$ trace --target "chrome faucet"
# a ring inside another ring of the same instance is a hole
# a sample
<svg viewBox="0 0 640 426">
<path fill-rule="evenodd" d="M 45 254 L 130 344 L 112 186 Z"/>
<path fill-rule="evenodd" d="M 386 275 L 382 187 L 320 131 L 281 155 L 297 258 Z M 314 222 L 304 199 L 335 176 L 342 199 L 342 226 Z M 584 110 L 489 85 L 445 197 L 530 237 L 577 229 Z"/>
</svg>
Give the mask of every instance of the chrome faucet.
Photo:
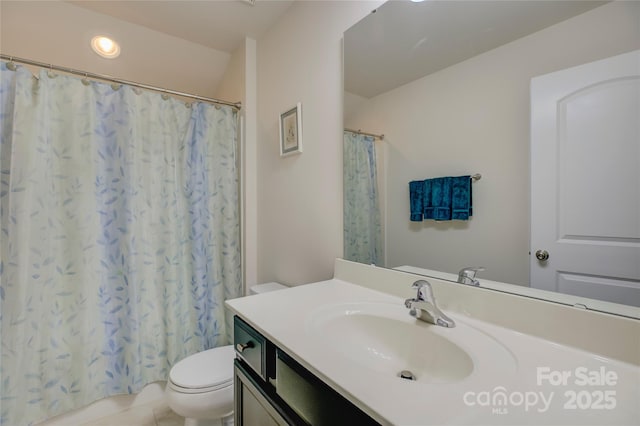
<svg viewBox="0 0 640 426">
<path fill-rule="evenodd" d="M 430 283 L 424 280 L 419 280 L 413 283 L 412 288 L 417 290 L 417 294 L 416 297 L 405 300 L 405 305 L 410 311 L 410 315 L 415 317 L 420 320 L 437 325 L 450 328 L 455 327 L 455 322 L 442 312 L 437 306 Z"/>
<path fill-rule="evenodd" d="M 479 286 L 480 282 L 475 278 L 477 272 L 483 271 L 486 269 L 483 267 L 466 267 L 459 271 L 458 278 L 459 283 L 471 285 L 475 286 Z"/>
</svg>

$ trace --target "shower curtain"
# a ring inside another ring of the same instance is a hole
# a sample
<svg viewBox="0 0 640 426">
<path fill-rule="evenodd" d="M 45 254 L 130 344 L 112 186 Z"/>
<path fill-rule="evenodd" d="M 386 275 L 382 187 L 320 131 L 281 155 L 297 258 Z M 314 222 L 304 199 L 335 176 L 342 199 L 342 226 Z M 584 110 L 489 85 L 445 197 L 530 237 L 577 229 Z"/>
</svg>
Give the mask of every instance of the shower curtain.
<svg viewBox="0 0 640 426">
<path fill-rule="evenodd" d="M 227 343 L 224 300 L 241 295 L 238 187 L 236 164 L 237 117 L 234 109 L 201 103 L 187 104 L 155 93 L 40 71 L 37 79 L 23 66 L 14 71 L 1 64 L 0 107 L 0 214 L 0 311 L 2 352 L 0 357 L 1 425 L 21 425 L 34 423 L 111 395 L 136 392 L 152 381 L 166 380 L 170 367 L 186 355 Z"/>
<path fill-rule="evenodd" d="M 375 142 L 373 137 L 345 131 L 343 145 L 343 175 L 344 197 L 344 259 L 370 264 L 382 265 L 384 260 L 383 247 L 383 242 L 377 181 Z"/>
</svg>

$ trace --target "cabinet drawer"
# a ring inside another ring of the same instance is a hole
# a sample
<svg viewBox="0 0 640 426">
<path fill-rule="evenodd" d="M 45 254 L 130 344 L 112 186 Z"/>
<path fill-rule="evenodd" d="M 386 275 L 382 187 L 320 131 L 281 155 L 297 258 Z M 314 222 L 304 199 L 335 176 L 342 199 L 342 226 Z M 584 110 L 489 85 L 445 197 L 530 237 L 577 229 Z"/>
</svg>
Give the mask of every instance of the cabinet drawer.
<svg viewBox="0 0 640 426">
<path fill-rule="evenodd" d="M 338 425 L 379 426 L 379 424 L 362 411 L 299 364 L 288 355 L 279 349 L 276 349 L 276 394 L 307 424 L 317 426 L 333 426 Z"/>
<path fill-rule="evenodd" d="M 234 347 L 237 355 L 241 358 L 263 379 L 267 380 L 265 364 L 266 352 L 266 339 L 245 322 L 236 316 L 234 316 Z"/>
</svg>

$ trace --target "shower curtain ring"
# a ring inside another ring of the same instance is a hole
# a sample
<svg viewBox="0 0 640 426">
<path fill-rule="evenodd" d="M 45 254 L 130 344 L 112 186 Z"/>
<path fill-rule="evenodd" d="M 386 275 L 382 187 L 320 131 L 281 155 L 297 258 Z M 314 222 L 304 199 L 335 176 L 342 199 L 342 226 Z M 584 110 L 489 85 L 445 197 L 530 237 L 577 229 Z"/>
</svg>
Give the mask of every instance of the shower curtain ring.
<svg viewBox="0 0 640 426">
<path fill-rule="evenodd" d="M 7 64 L 7 69 L 9 69 L 11 71 L 15 71 L 17 70 L 17 66 L 13 60 L 13 57 L 9 57 L 9 61 Z"/>
<path fill-rule="evenodd" d="M 81 81 L 83 85 L 88 86 L 89 86 L 91 82 L 90 81 L 88 78 L 88 74 L 86 73 L 85 72 L 84 77 Z"/>
</svg>

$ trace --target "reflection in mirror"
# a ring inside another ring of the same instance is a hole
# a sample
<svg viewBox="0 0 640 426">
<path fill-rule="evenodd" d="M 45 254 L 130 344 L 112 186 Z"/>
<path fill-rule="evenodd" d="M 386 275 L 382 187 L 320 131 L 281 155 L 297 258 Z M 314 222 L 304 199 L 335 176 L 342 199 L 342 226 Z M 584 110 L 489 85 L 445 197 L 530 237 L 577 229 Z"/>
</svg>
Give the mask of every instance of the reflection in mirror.
<svg viewBox="0 0 640 426">
<path fill-rule="evenodd" d="M 376 139 L 382 141 L 384 137 L 352 130 L 345 129 L 343 139 L 343 168 L 344 216 L 344 259 L 362 263 L 381 265 L 384 261 L 383 230 L 381 216 L 381 198 L 379 194 L 380 185 L 377 162 L 382 157 L 377 154 Z"/>
<path fill-rule="evenodd" d="M 549 1 L 434 1 L 424 2 L 394 1 L 388 2 L 344 33 L 344 126 L 385 135 L 384 142 L 375 142 L 377 161 L 379 212 L 383 244 L 375 263 L 368 259 L 361 261 L 456 280 L 462 267 L 485 266 L 476 276 L 482 285 L 542 298 L 640 317 L 640 166 L 640 64 L 640 2 Z M 472 184 L 473 217 L 466 221 L 410 221 L 409 182 L 441 177 L 471 175 L 479 172 L 483 179 Z M 345 203 L 360 209 L 361 216 L 374 211 L 352 201 L 345 190 Z M 354 231 L 348 238 L 354 243 L 360 234 Z M 351 231 L 345 219 L 345 236 Z"/>
</svg>

